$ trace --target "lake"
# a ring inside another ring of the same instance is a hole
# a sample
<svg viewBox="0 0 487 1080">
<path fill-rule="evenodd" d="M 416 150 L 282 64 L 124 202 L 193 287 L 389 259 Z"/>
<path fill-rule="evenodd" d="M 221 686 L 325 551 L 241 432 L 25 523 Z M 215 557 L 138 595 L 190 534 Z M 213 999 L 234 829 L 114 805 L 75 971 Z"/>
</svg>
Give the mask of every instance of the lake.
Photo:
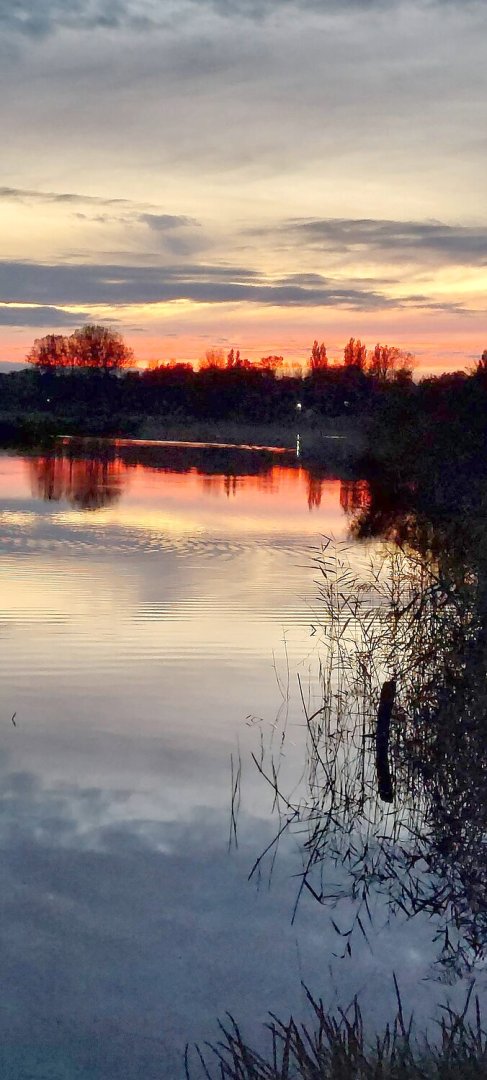
<svg viewBox="0 0 487 1080">
<path fill-rule="evenodd" d="M 378 899 L 376 928 L 345 958 L 327 909 L 305 894 L 292 923 L 301 858 L 296 836 L 284 836 L 270 882 L 266 871 L 247 880 L 255 860 L 274 836 L 273 793 L 251 758 L 286 726 L 281 762 L 284 785 L 301 775 L 307 741 L 301 689 L 309 712 L 320 706 L 320 636 L 314 632 L 322 617 L 314 560 L 325 536 L 348 537 L 350 513 L 368 504 L 364 480 L 337 479 L 303 466 L 293 453 L 208 447 L 115 445 L 88 449 L 67 443 L 44 457 L 4 452 L 0 455 L 1 831 L 2 836 L 0 1061 L 2 1078 L 40 1077 L 103 1080 L 182 1076 L 184 1043 L 215 1038 L 217 1018 L 230 1011 L 256 1041 L 267 1013 L 309 1015 L 302 982 L 330 1003 L 346 1004 L 360 991 L 372 1022 L 380 1022 L 394 1010 L 392 971 L 399 973 L 404 1000 L 430 1014 L 445 992 L 428 978 L 435 953 L 434 933 L 428 916 L 390 918 Z M 373 545 L 350 540 L 351 563 L 360 567 Z M 235 833 L 231 828 L 232 784 L 240 763 L 242 772 L 232 803 L 240 802 Z M 448 992 L 451 1000 L 464 992 L 461 982 Z"/>
</svg>

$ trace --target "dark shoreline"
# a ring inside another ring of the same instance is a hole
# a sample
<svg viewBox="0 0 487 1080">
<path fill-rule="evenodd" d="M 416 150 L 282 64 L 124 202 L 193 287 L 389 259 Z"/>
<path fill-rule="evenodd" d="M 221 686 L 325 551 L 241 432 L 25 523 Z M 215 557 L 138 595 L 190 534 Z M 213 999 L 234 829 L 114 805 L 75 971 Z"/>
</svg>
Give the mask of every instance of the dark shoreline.
<svg viewBox="0 0 487 1080">
<path fill-rule="evenodd" d="M 73 423 L 70 417 L 30 413 L 11 417 L 0 416 L 0 447 L 21 450 L 55 450 L 64 440 L 66 444 L 83 452 L 89 442 L 92 453 L 97 444 L 101 448 L 112 443 L 158 448 L 184 444 L 197 450 L 203 447 L 221 449 L 241 448 L 242 450 L 294 455 L 304 462 L 316 463 L 329 468 L 352 467 L 358 465 L 365 454 L 366 442 L 362 423 L 340 418 L 313 425 L 308 423 L 288 425 L 282 423 L 254 424 L 236 421 L 215 421 L 169 420 L 166 424 L 148 417 L 144 420 L 114 417 L 109 421 L 91 416 L 85 424 Z"/>
</svg>

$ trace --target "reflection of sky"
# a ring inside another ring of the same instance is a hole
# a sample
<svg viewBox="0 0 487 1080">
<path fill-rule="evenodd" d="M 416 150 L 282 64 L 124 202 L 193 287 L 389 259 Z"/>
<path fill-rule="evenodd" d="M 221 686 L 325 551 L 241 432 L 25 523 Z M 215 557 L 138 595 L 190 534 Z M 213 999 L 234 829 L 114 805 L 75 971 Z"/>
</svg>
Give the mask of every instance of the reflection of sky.
<svg viewBox="0 0 487 1080">
<path fill-rule="evenodd" d="M 226 854 L 226 816 L 201 809 L 185 823 L 131 816 L 130 792 L 64 784 L 45 790 L 32 774 L 1 771 L 2 892 L 0 896 L 4 990 L 0 1019 L 3 1053 L 10 1062 L 23 1061 L 26 1075 L 48 1076 L 46 1063 L 71 1063 L 69 1075 L 152 1080 L 161 1075 L 182 1076 L 180 1056 L 186 1037 L 202 1039 L 216 1033 L 215 1017 L 228 1009 L 240 1019 L 249 1037 L 258 1037 L 260 1019 L 270 1010 L 307 1016 L 300 979 L 328 1002 L 347 1002 L 361 989 L 366 1015 L 379 1022 L 392 1008 L 391 968 L 400 978 L 405 1004 L 428 1010 L 432 987 L 416 985 L 431 954 L 431 928 L 420 921 L 382 930 L 371 938 L 373 953 L 364 941 L 354 940 L 352 958 L 342 962 L 333 958 L 343 945 L 333 931 L 326 912 L 304 899 L 295 926 L 290 919 L 295 890 L 296 857 L 282 851 L 272 888 L 257 890 L 247 882 L 248 866 L 270 835 L 266 824 L 243 817 L 240 851 Z M 347 913 L 341 912 L 342 926 L 347 927 Z"/>
<path fill-rule="evenodd" d="M 332 953 L 341 951 L 326 912 L 305 903 L 295 928 L 290 923 L 298 856 L 285 850 L 278 862 L 274 888 L 257 893 L 246 881 L 250 866 L 269 836 L 270 796 L 249 759 L 259 734 L 246 717 L 261 716 L 266 739 L 282 702 L 277 677 L 286 685 L 289 656 L 289 722 L 286 767 L 294 774 L 303 750 L 302 715 L 297 692 L 296 671 L 316 696 L 317 657 L 309 631 L 316 588 L 309 562 L 322 533 L 346 531 L 338 481 L 326 481 L 320 506 L 308 511 L 305 473 L 286 469 L 267 486 L 255 477 L 239 478 L 236 496 L 192 473 L 174 474 L 133 468 L 119 502 L 95 511 L 75 511 L 66 501 L 45 503 L 33 497 L 27 461 L 3 456 L 0 460 L 0 622 L 3 731 L 0 753 L 3 999 L 0 1009 L 1 1076 L 156 1077 L 161 1063 L 175 1060 L 186 1038 L 203 1038 L 215 1031 L 215 1017 L 229 1008 L 253 1030 L 268 1010 L 305 1009 L 299 983 L 303 977 L 316 992 L 334 997 L 327 966 L 333 962 L 337 995 L 347 1002 L 363 985 L 380 1013 L 388 1012 L 391 968 L 400 974 L 406 996 L 433 955 L 430 930 L 420 924 L 388 931 L 373 955 L 363 941 L 355 947 L 353 964 L 333 961 Z M 243 761 L 242 846 L 228 856 L 230 757 L 239 743 Z"/>
<path fill-rule="evenodd" d="M 215 781 L 215 772 L 225 770 L 237 732 L 248 714 L 266 714 L 272 720 L 281 702 L 274 665 L 285 677 L 285 639 L 290 656 L 306 665 L 314 649 L 308 633 L 315 591 L 311 561 L 321 533 L 344 528 L 339 481 L 325 481 L 321 505 L 310 513 L 306 499 L 307 481 L 303 470 L 273 470 L 271 477 L 237 476 L 235 496 L 226 497 L 223 477 L 130 468 L 121 500 L 98 511 L 81 511 L 68 506 L 66 500 L 43 502 L 32 498 L 30 462 L 3 457 L 1 470 L 2 580 L 0 628 L 3 644 L 1 660 L 9 705 L 22 717 L 22 751 L 44 756 L 51 776 L 78 776 L 79 762 L 94 756 L 91 766 L 103 786 L 105 768 L 114 783 L 119 769 L 130 779 L 134 771 L 151 777 L 162 743 L 167 758 L 169 742 L 180 758 L 165 796 L 186 809 L 205 796 L 212 805 L 227 800 L 227 787 Z M 187 784 L 182 780 L 193 757 L 195 764 Z M 198 771 L 198 762 L 208 758 L 211 766 Z M 245 726 L 240 738 L 254 738 Z"/>
</svg>

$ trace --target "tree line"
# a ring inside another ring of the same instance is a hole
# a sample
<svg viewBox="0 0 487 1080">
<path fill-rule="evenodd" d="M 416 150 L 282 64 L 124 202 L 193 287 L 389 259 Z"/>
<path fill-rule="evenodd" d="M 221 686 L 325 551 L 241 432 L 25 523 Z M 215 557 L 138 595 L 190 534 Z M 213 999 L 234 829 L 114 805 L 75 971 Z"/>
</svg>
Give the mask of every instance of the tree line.
<svg viewBox="0 0 487 1080">
<path fill-rule="evenodd" d="M 310 363 L 305 375 L 281 366 L 279 357 L 265 357 L 258 363 L 246 361 L 237 348 L 216 358 L 211 350 L 197 371 L 191 364 L 172 361 L 137 369 L 132 352 L 118 332 L 103 327 L 87 326 L 68 337 L 49 335 L 36 341 L 28 354 L 29 366 L 19 371 L 0 373 L 0 440 L 61 430 L 67 433 L 137 436 L 153 418 L 159 431 L 167 424 L 218 422 L 253 424 L 280 424 L 289 431 L 308 426 L 319 428 L 325 418 L 346 417 L 366 431 L 371 455 L 413 467 L 421 441 L 424 450 L 445 444 L 441 460 L 450 461 L 454 448 L 487 446 L 487 349 L 471 372 L 460 371 L 412 380 L 410 356 L 393 346 L 379 345 L 369 351 L 359 339 L 351 338 L 344 349 L 343 363 L 329 362 L 324 344 L 315 341 L 310 351 Z"/>
<path fill-rule="evenodd" d="M 35 340 L 26 357 L 28 363 L 43 372 L 59 372 L 85 370 L 100 372 L 104 374 L 123 371 L 135 365 L 134 353 L 117 331 L 101 325 L 90 324 L 76 330 L 69 336 L 51 333 Z M 412 378 L 413 356 L 397 347 L 379 343 L 370 351 L 360 339 L 351 337 L 344 348 L 342 361 L 329 360 L 325 343 L 314 341 L 304 369 L 312 374 L 323 373 L 333 366 L 353 368 L 383 381 L 393 379 L 408 379 Z M 243 356 L 240 349 L 232 347 L 227 353 L 221 348 L 214 347 L 207 350 L 198 366 L 200 370 L 211 369 L 233 371 L 266 370 L 278 374 L 303 375 L 301 364 L 286 365 L 283 356 L 273 354 L 252 361 Z M 151 364 L 151 370 L 179 366 L 177 361 Z M 186 369 L 194 368 L 193 364 L 183 364 Z"/>
</svg>

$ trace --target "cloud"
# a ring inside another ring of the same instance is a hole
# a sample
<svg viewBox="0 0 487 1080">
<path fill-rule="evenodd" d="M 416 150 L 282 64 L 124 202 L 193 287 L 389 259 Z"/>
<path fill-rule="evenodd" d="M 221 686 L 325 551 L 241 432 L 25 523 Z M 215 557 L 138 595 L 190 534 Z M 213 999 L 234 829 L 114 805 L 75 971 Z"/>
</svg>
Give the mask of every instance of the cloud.
<svg viewBox="0 0 487 1080">
<path fill-rule="evenodd" d="M 362 257 L 377 256 L 381 259 L 400 255 L 419 260 L 427 256 L 445 262 L 487 264 L 487 226 L 470 227 L 445 224 L 441 222 L 397 221 L 364 218 L 360 219 L 324 219 L 294 220 L 284 225 L 281 232 L 295 240 L 297 244 L 304 242 L 309 247 L 321 249 L 340 254 L 346 253 Z"/>
<path fill-rule="evenodd" d="M 193 18 L 215 16 L 226 22 L 237 19 L 259 24 L 287 13 L 301 18 L 308 13 L 315 19 L 346 14 L 364 15 L 388 10 L 392 7 L 413 8 L 456 7 L 468 12 L 482 7 L 483 0 L 411 0 L 178 0 L 124 0 L 0 0 L 0 31 L 14 37 L 36 40 L 41 40 L 63 29 L 79 31 L 113 31 L 148 32 L 156 28 L 170 27 Z"/>
<path fill-rule="evenodd" d="M 150 228 L 159 231 L 166 231 L 187 226 L 198 226 L 199 224 L 195 219 L 182 215 L 156 214 L 142 214 L 139 219 Z"/>
<path fill-rule="evenodd" d="M 127 28 L 139 30 L 146 30 L 187 16 L 189 10 L 213 12 L 226 19 L 237 18 L 258 21 L 289 11 L 324 16 L 344 11 L 364 13 L 402 5 L 411 7 L 460 6 L 465 9 L 479 7 L 483 0 L 466 0 L 460 5 L 458 0 L 417 0 L 412 5 L 410 0 L 189 0 L 178 4 L 173 0 L 0 0 L 0 27 L 10 33 L 39 39 L 63 27 L 81 30 L 106 29 L 111 31 Z"/>
<path fill-rule="evenodd" d="M 463 157 L 466 137 L 470 142 L 485 131 L 482 112 L 484 72 L 480 51 L 481 28 L 465 16 L 463 6 L 455 20 L 440 18 L 435 8 L 427 19 L 412 2 L 398 19 L 357 17 L 350 13 L 365 6 L 335 5 L 336 17 L 318 26 L 319 10 L 331 10 L 330 5 L 300 5 L 302 17 L 296 34 L 298 6 L 276 1 L 271 9 L 289 14 L 259 26 L 250 20 L 235 27 L 236 12 L 269 5 L 201 0 L 197 5 L 179 0 L 186 19 L 167 32 L 144 35 L 105 33 L 58 38 L 3 66 L 3 121 L 12 136 L 5 148 L 4 182 L 21 185 L 35 161 L 63 161 L 64 186 L 124 194 L 138 191 L 157 198 L 163 190 L 171 199 L 160 211 L 198 213 L 203 198 L 214 220 L 224 221 L 229 204 L 248 182 L 250 200 L 235 208 L 237 216 L 261 205 L 263 192 L 254 183 L 258 176 L 270 182 L 279 175 L 275 204 L 285 214 L 286 186 L 293 197 L 301 189 L 306 192 L 312 168 L 320 169 L 324 195 L 305 202 L 310 213 L 387 215 L 403 184 L 405 214 L 417 212 L 418 198 L 411 172 L 433 187 L 432 164 L 444 166 L 435 206 L 427 211 L 443 216 L 445 198 L 453 185 L 460 203 L 463 177 L 472 177 L 478 150 L 473 148 Z M 163 1 L 136 7 L 154 16 L 176 10 L 177 4 Z M 300 213 L 296 198 L 288 198 L 289 213 Z M 36 183 L 46 187 L 54 182 L 41 172 Z M 378 175 L 386 189 L 380 202 L 376 191 Z M 1 1 L 5 19 L 11 7 Z M 228 19 L 209 14 L 228 11 Z M 173 202 L 184 192 L 185 203 Z M 450 146 L 458 149 L 453 161 Z"/>
<path fill-rule="evenodd" d="M 72 328 L 90 320 L 90 315 L 86 312 L 73 313 L 54 306 L 24 306 L 13 304 L 4 304 L 0 303 L 0 326 L 66 328 Z"/>
<path fill-rule="evenodd" d="M 116 29 L 126 26 L 133 28 L 147 29 L 152 23 L 146 11 L 153 6 L 141 0 L 0 0 L 0 24 L 7 32 L 20 34 L 28 37 L 41 38 L 61 27 L 91 30 L 97 28 Z"/>
<path fill-rule="evenodd" d="M 4 186 L 0 186 L 0 200 L 18 202 L 24 204 L 32 203 L 57 204 L 90 204 L 108 206 L 118 206 L 129 207 L 133 205 L 130 201 L 122 198 L 107 198 L 99 196 L 92 196 L 71 192 L 66 193 L 60 192 L 45 192 L 36 190 Z"/>
<path fill-rule="evenodd" d="M 164 240 L 164 248 L 174 256 L 183 256 L 193 254 L 208 247 L 208 240 L 201 231 L 201 222 L 188 215 L 148 212 L 150 205 L 146 204 L 147 212 L 141 212 L 141 205 L 124 198 L 109 198 L 101 196 L 92 196 L 77 192 L 57 192 L 5 186 L 0 186 L 0 201 L 13 202 L 23 205 L 53 205 L 57 207 L 73 207 L 73 214 L 77 220 L 106 225 L 145 226 Z M 87 213 L 74 209 L 78 206 L 107 208 L 108 213 Z"/>
<path fill-rule="evenodd" d="M 53 313 L 63 305 L 106 305 L 119 306 L 153 304 L 182 300 L 208 304 L 246 303 L 287 308 L 325 307 L 361 311 L 370 311 L 415 306 L 458 312 L 462 307 L 457 303 L 440 303 L 422 294 L 395 299 L 364 281 L 338 281 L 316 274 L 291 275 L 272 280 L 252 269 L 240 267 L 193 265 L 155 266 L 85 265 L 69 264 L 55 265 L 2 261 L 0 265 L 0 294 L 8 304 L 26 303 L 52 306 Z"/>
<path fill-rule="evenodd" d="M 201 230 L 201 225 L 196 219 L 183 215 L 144 213 L 139 216 L 138 220 L 156 234 L 163 243 L 163 248 L 174 257 L 182 257 L 196 254 L 208 247 L 208 242 Z"/>
</svg>

